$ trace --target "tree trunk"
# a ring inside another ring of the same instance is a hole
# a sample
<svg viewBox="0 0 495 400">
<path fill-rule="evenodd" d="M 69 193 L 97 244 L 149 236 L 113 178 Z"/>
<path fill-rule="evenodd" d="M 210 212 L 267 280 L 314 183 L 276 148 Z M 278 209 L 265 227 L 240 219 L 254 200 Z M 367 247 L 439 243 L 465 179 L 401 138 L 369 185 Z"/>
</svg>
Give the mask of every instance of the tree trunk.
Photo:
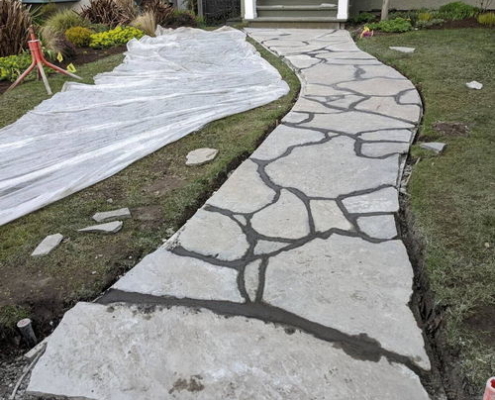
<svg viewBox="0 0 495 400">
<path fill-rule="evenodd" d="M 388 15 L 389 7 L 390 0 L 383 0 L 382 6 L 381 17 L 381 21 L 386 20 L 388 19 Z"/>
</svg>

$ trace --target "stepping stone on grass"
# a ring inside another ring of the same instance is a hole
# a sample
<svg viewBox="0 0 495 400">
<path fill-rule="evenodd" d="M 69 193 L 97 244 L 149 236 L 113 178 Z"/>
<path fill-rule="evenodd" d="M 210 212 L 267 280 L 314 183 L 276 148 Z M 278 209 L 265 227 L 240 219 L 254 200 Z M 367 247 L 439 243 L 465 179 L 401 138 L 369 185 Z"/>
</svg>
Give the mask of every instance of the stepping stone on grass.
<svg viewBox="0 0 495 400">
<path fill-rule="evenodd" d="M 481 90 L 483 88 L 483 84 L 479 82 L 475 81 L 472 81 L 467 83 L 466 82 L 466 86 L 471 89 Z"/>
<path fill-rule="evenodd" d="M 201 148 L 192 151 L 188 153 L 186 163 L 187 166 L 194 166 L 201 165 L 213 160 L 217 155 L 219 150 L 208 148 Z"/>
<path fill-rule="evenodd" d="M 420 147 L 424 149 L 433 151 L 438 154 L 439 154 L 446 148 L 446 144 L 445 143 L 437 142 L 429 142 L 425 143 L 422 143 L 421 142 Z"/>
<path fill-rule="evenodd" d="M 397 47 L 391 46 L 390 49 L 393 50 L 400 52 L 409 54 L 414 53 L 415 49 L 416 48 L 404 47 Z"/>
<path fill-rule="evenodd" d="M 62 235 L 58 233 L 56 234 L 47 236 L 36 248 L 31 255 L 31 256 L 35 257 L 47 255 L 59 245 L 63 239 L 63 235 Z"/>
<path fill-rule="evenodd" d="M 105 220 L 117 218 L 130 218 L 131 216 L 130 210 L 127 208 L 123 208 L 121 209 L 104 212 L 99 212 L 95 214 L 94 214 L 92 218 L 97 222 L 104 222 Z"/>
<path fill-rule="evenodd" d="M 113 221 L 115 222 L 111 222 L 103 224 L 90 226 L 82 229 L 79 229 L 78 232 L 102 233 L 107 234 L 116 233 L 122 229 L 123 223 L 122 221 Z"/>
</svg>

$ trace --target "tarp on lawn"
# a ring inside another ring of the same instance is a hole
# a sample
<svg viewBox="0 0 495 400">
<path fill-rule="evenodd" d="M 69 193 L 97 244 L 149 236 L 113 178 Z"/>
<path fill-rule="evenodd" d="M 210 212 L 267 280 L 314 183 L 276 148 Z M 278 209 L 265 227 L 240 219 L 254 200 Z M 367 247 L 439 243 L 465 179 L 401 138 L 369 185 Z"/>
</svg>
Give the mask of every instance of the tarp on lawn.
<svg viewBox="0 0 495 400">
<path fill-rule="evenodd" d="M 288 93 L 288 86 L 282 79 L 277 70 L 262 58 L 251 44 L 245 41 L 245 34 L 235 29 L 223 28 L 210 32 L 189 28 L 168 30 L 158 27 L 156 38 L 147 37 L 129 42 L 124 62 L 111 72 L 97 75 L 94 85 L 68 83 L 65 90 L 45 101 L 13 124 L 0 130 L 0 226 L 111 176 L 137 160 L 215 120 L 269 103 Z"/>
</svg>

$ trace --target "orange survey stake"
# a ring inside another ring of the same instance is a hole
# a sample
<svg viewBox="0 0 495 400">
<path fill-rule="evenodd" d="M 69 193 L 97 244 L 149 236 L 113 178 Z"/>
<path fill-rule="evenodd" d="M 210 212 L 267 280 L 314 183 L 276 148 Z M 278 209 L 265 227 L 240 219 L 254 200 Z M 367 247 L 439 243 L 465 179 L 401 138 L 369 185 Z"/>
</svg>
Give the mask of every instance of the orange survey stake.
<svg viewBox="0 0 495 400">
<path fill-rule="evenodd" d="M 9 87 L 7 91 L 11 90 L 17 86 L 34 68 L 38 68 L 38 76 L 42 79 L 48 94 L 51 95 L 52 93 L 47 77 L 43 68 L 43 64 L 59 73 L 78 79 L 82 79 L 82 78 L 51 63 L 44 58 L 40 40 L 35 35 L 34 29 L 31 25 L 29 28 L 30 39 L 28 43 L 32 58 L 32 62 L 25 72 L 23 72 L 13 84 Z"/>
</svg>

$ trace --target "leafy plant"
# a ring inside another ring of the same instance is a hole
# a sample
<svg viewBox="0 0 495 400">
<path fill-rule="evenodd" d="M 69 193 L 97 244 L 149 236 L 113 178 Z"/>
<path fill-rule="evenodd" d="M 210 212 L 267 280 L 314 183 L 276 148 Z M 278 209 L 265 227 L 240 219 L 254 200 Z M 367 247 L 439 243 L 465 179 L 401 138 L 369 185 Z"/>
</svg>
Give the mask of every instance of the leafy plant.
<svg viewBox="0 0 495 400">
<path fill-rule="evenodd" d="M 48 18 L 42 27 L 54 32 L 63 33 L 70 28 L 78 26 L 86 27 L 90 24 L 79 15 L 75 12 L 71 10 L 63 10 L 57 12 Z"/>
<path fill-rule="evenodd" d="M 141 4 L 142 10 L 145 12 L 150 11 L 154 13 L 155 17 L 156 24 L 164 26 L 164 23 L 173 11 L 173 8 L 169 4 L 164 2 L 161 0 L 143 0 Z"/>
<path fill-rule="evenodd" d="M 73 27 L 68 29 L 65 33 L 67 40 L 77 47 L 88 47 L 91 40 L 91 36 L 94 32 L 87 28 L 83 27 Z"/>
<path fill-rule="evenodd" d="M 125 44 L 129 41 L 134 38 L 140 39 L 144 34 L 141 30 L 133 27 L 123 27 L 119 26 L 107 32 L 96 33 L 91 35 L 90 47 L 95 48 L 107 48 L 121 45 Z"/>
<path fill-rule="evenodd" d="M 389 33 L 397 33 L 406 32 L 412 30 L 412 25 L 410 21 L 403 18 L 394 18 L 396 19 L 381 21 L 377 23 L 368 24 L 367 26 L 372 30 L 378 30 Z"/>
<path fill-rule="evenodd" d="M 431 21 L 434 17 L 434 15 L 430 12 L 422 12 L 417 15 L 417 21 Z"/>
<path fill-rule="evenodd" d="M 157 28 L 155 13 L 150 10 L 145 12 L 137 17 L 131 22 L 131 26 L 135 27 L 135 28 L 139 29 L 149 36 L 155 36 L 156 26 Z"/>
<path fill-rule="evenodd" d="M 480 14 L 477 18 L 478 23 L 489 26 L 495 26 L 495 14 L 494 12 L 490 12 L 488 13 Z"/>
<path fill-rule="evenodd" d="M 37 7 L 33 6 L 30 11 L 33 23 L 36 25 L 43 25 L 45 21 L 59 10 L 56 4 L 51 2 Z"/>
<path fill-rule="evenodd" d="M 477 12 L 477 8 L 473 6 L 467 4 L 460 1 L 449 3 L 440 7 L 439 10 L 439 17 L 444 19 L 451 20 L 460 20 L 474 16 Z"/>
<path fill-rule="evenodd" d="M 418 20 L 415 25 L 415 27 L 419 29 L 423 29 L 428 28 L 432 26 L 439 25 L 445 22 L 445 20 L 437 18 L 434 18 L 430 20 Z"/>
<path fill-rule="evenodd" d="M 13 82 L 28 68 L 31 63 L 31 57 L 29 53 L 23 53 L 19 55 L 13 55 L 5 57 L 0 57 L 0 80 L 5 80 Z"/>
<path fill-rule="evenodd" d="M 108 25 L 96 23 L 97 24 L 90 24 L 89 29 L 91 29 L 93 32 L 98 33 L 109 31 L 112 28 L 108 26 Z"/>
<path fill-rule="evenodd" d="M 398 18 L 402 18 L 403 19 L 408 20 L 414 25 L 418 18 L 419 13 L 427 11 L 428 10 L 423 9 L 422 10 L 418 10 L 400 11 L 396 11 L 389 13 L 388 21 L 389 20 L 393 20 Z"/>
<path fill-rule="evenodd" d="M 0 0 L 0 57 L 19 54 L 27 46 L 28 34 L 28 28 L 32 23 L 29 11 L 19 0 Z"/>
<path fill-rule="evenodd" d="M 128 3 L 122 2 L 119 3 L 114 0 L 92 0 L 89 5 L 83 8 L 80 14 L 82 17 L 94 24 L 104 24 L 113 27 L 124 24 L 128 24 L 135 16 L 135 10 L 132 8 L 127 6 Z"/>
<path fill-rule="evenodd" d="M 368 23 L 375 21 L 377 18 L 378 17 L 374 14 L 367 12 L 362 12 L 355 17 L 353 18 L 353 22 L 357 24 Z"/>
</svg>

